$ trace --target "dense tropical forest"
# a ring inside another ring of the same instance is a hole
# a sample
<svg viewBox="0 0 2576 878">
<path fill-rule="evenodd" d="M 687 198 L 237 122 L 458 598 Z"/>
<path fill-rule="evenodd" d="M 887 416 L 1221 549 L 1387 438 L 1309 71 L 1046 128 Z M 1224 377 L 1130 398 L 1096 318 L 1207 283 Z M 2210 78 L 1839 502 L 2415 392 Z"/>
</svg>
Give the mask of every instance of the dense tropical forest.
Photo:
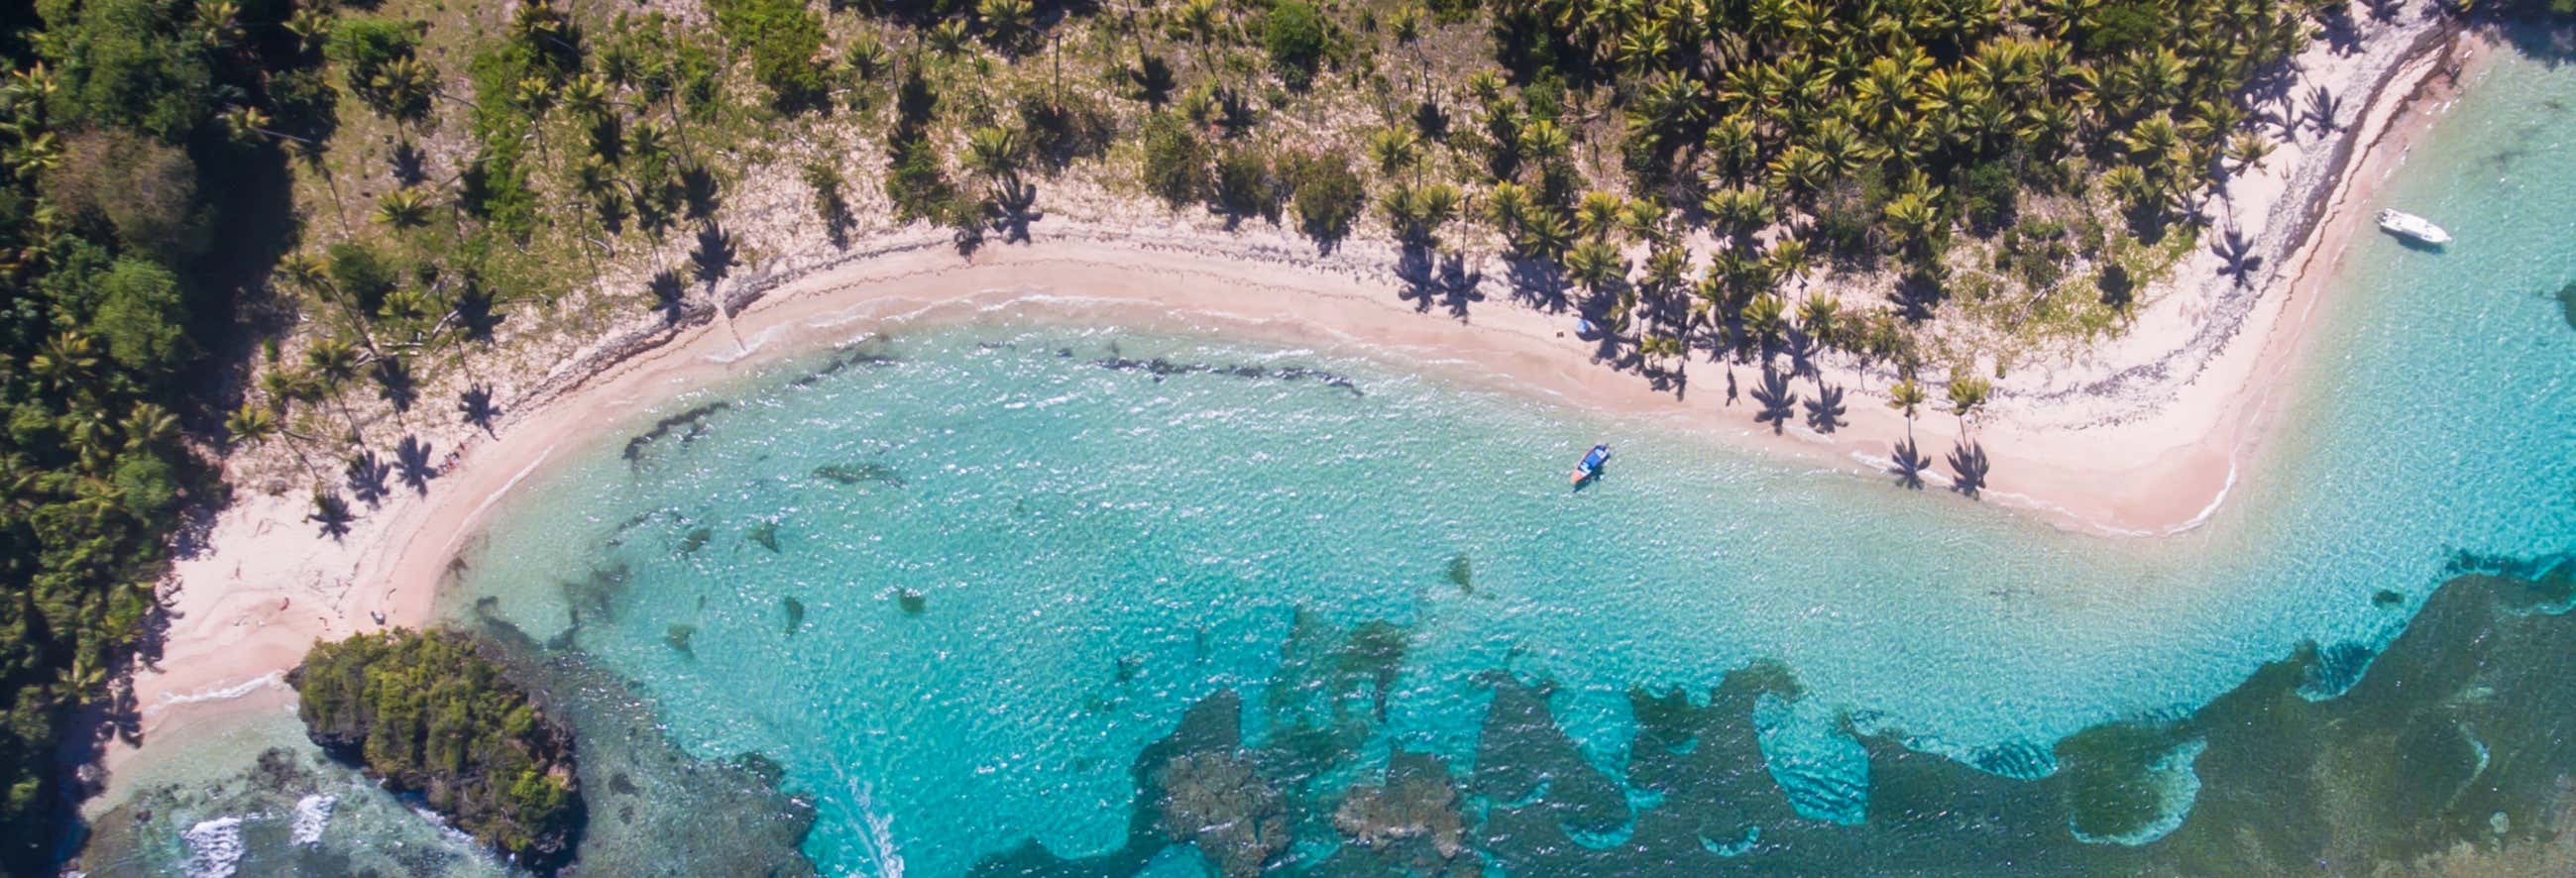
<svg viewBox="0 0 2576 878">
<path fill-rule="evenodd" d="M 511 856 L 522 866 L 547 874 L 571 861 L 585 813 L 574 772 L 571 734 L 543 715 L 497 664 L 481 656 L 472 637 L 458 633 L 399 630 L 315 645 L 291 679 L 300 694 L 298 711 L 314 740 L 330 752 L 352 759 L 396 791 L 416 792 L 463 831 Z"/>
<path fill-rule="evenodd" d="M 297 105 L 318 84 L 319 60 L 274 34 L 252 35 L 228 10 L 155 2 L 45 2 L 28 10 L 8 3 L 0 59 L 0 309 L 0 401 L 8 419 L 0 446 L 0 687 L 8 720 L 0 732 L 0 862 L 12 873 L 41 872 L 58 840 L 54 816 L 67 806 L 53 766 L 90 742 L 65 739 L 98 726 L 73 712 L 109 696 L 154 613 L 155 594 L 183 508 L 219 497 L 211 472 L 190 451 L 191 436 L 211 435 L 203 395 L 218 390 L 197 367 L 229 357 L 238 291 L 255 283 L 290 231 L 279 159 L 223 121 L 246 107 Z"/>
<path fill-rule="evenodd" d="M 0 0 L 0 405 L 0 693 L 1 863 L 26 872 L 56 856 L 71 794 L 51 766 L 101 735 L 132 731 L 120 671 L 150 653 L 155 587 L 203 514 L 235 492 L 311 496 L 311 521 L 332 538 L 398 490 L 428 491 L 440 435 L 494 427 L 510 387 L 615 326 L 708 319 L 713 291 L 739 264 L 934 225 L 964 253 L 1043 235 L 1048 213 L 1124 215 L 1153 202 L 1194 221 L 1290 230 L 1326 251 L 1360 239 L 1391 244 L 1408 278 L 1453 273 L 1466 253 L 1498 255 L 1532 303 L 1594 316 L 1628 364 L 1658 372 L 1706 357 L 1761 367 L 1753 395 L 1765 424 L 1839 425 L 1843 395 L 1808 366 L 1823 355 L 1882 365 L 1903 378 L 1887 395 L 1910 416 L 1936 393 L 1962 417 L 1984 403 L 1990 376 L 2031 347 L 2117 332 L 2146 283 L 2194 245 L 2207 184 L 2261 163 L 2278 138 L 2331 124 L 2343 95 L 2286 92 L 2284 56 L 2396 5 L 2277 0 L 658 0 L 637 3 L 276 0 Z M 1983 472 L 1983 452 L 1960 448 L 1952 468 Z M 233 451 L 229 487 L 209 461 Z"/>
</svg>

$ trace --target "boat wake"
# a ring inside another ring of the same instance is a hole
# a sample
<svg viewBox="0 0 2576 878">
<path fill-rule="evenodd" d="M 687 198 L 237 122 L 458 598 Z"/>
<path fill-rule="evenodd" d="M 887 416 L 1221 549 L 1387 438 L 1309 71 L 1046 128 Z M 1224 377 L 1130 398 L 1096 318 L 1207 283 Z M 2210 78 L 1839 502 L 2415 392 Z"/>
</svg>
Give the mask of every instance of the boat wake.
<svg viewBox="0 0 2576 878">
<path fill-rule="evenodd" d="M 855 779 L 849 779 L 843 771 L 850 793 L 850 807 L 854 814 L 861 851 L 866 862 L 874 864 L 873 878 L 903 878 L 905 866 L 892 832 L 892 816 L 879 811 L 872 794 L 872 787 Z M 862 874 L 853 869 L 851 876 Z"/>
</svg>

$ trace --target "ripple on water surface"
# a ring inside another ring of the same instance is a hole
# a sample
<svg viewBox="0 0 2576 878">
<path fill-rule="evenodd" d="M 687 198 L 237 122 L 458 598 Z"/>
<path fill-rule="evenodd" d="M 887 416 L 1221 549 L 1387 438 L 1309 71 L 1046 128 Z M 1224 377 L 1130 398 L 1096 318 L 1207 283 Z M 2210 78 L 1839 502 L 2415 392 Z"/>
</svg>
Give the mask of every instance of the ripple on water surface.
<svg viewBox="0 0 2576 878">
<path fill-rule="evenodd" d="M 2365 243 L 2296 418 L 2302 430 L 2203 531 L 2155 541 L 2061 535 L 1947 495 L 1900 493 L 1877 478 L 1795 472 L 1659 424 L 1597 417 L 1487 389 L 1441 384 L 1341 354 L 1082 329 L 982 326 L 916 331 L 772 369 L 750 384 L 669 403 L 537 480 L 509 504 L 465 587 L 539 641 L 566 642 L 637 681 L 683 748 L 706 757 L 763 752 L 821 811 L 805 849 L 832 869 L 901 859 L 931 875 L 1089 855 L 1132 869 L 1196 866 L 1138 838 L 1195 837 L 1205 856 L 1379 857 L 1420 866 L 1557 838 L 1568 858 L 1519 861 L 1537 870 L 1692 863 L 1676 852 L 1823 867 L 1867 840 L 1901 856 L 2022 851 L 2042 863 L 2077 835 L 2144 842 L 2212 799 L 2238 758 L 2193 711 L 2310 640 L 2278 690 L 2298 702 L 2367 689 L 2384 670 L 2370 658 L 2445 579 L 2569 548 L 2576 478 L 2576 352 L 2554 299 L 2576 216 L 2486 218 L 2469 204 L 2576 204 L 2576 163 L 2560 150 L 2503 182 L 2437 161 L 2431 146 L 2394 191 L 2458 221 L 2464 243 L 2438 258 Z M 2576 73 L 2533 69 L 2542 86 L 2475 91 L 2436 140 L 2529 115 Z M 1621 450 L 1599 484 L 1570 493 L 1561 472 L 1584 448 L 1606 439 Z M 1986 834 L 1921 831 L 1963 814 L 1984 815 Z M 1398 824 L 1391 801 L 1462 822 Z M 2452 737 L 2405 737 L 2440 755 Z"/>
</svg>

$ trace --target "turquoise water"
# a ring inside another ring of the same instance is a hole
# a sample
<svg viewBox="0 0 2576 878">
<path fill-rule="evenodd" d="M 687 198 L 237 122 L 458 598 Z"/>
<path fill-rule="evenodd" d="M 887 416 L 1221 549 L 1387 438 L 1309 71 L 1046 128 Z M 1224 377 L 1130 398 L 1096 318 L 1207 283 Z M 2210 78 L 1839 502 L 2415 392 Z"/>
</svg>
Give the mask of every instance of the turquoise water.
<svg viewBox="0 0 2576 878">
<path fill-rule="evenodd" d="M 1804 820 L 1867 824 L 1876 787 L 1859 731 L 2015 778 L 2051 775 L 2058 741 L 2099 722 L 2185 715 L 2308 640 L 2328 647 L 2311 694 L 2333 695 L 2467 557 L 2524 557 L 2576 548 L 2576 339 L 2550 296 L 2576 269 L 2576 119 L 2555 102 L 2576 90 L 2576 70 L 2509 59 L 2421 144 L 2385 199 L 2441 221 L 2460 239 L 2444 254 L 2414 252 L 2374 235 L 2354 247 L 2282 445 L 2205 528 L 2172 538 L 2110 539 L 2067 534 L 1942 493 L 1901 493 L 1881 479 L 1800 471 L 1667 423 L 1602 417 L 1507 393 L 1427 379 L 1352 351 L 1300 350 L 1100 328 L 995 324 L 911 331 L 774 368 L 748 384 L 671 401 L 521 488 L 477 554 L 462 594 L 541 641 L 566 643 L 634 681 L 682 749 L 707 758 L 763 753 L 821 812 L 804 850 L 828 871 L 960 873 L 1029 839 L 1062 856 L 1111 853 L 1130 842 L 1141 754 L 1222 692 L 1240 693 L 1243 740 L 1290 741 L 1314 722 L 1332 756 L 1280 782 L 1327 811 L 1352 784 L 1373 784 L 1399 751 L 1478 767 L 1469 810 L 1511 811 L 1516 787 L 1484 785 L 1501 761 L 1555 751 L 1496 732 L 1502 696 L 1529 697 L 1581 760 L 1529 797 L 1599 786 L 1557 822 L 1584 847 L 1620 846 L 1660 793 L 1630 775 L 1646 763 L 1632 689 L 1680 687 L 1699 705 L 1728 672 L 1765 658 L 1786 666 L 1799 688 L 1762 696 L 1752 713 L 1768 772 Z M 1605 480 L 1567 491 L 1563 469 L 1596 440 L 1620 448 Z M 2192 744 L 2160 761 L 2169 819 L 2190 803 Z M 1297 857 L 1331 855 L 1329 815 L 1291 807 Z M 1150 862 L 1187 873 L 1203 866 L 1178 847 Z M 1373 619 L 1399 635 L 1353 646 Z"/>
</svg>

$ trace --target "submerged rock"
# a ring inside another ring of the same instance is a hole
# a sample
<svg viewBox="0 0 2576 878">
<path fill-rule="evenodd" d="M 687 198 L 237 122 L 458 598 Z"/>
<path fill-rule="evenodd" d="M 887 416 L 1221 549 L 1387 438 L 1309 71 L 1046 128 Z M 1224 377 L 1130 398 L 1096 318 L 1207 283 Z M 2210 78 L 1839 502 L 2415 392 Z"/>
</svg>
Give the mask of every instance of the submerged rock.
<svg viewBox="0 0 2576 878">
<path fill-rule="evenodd" d="M 1437 756 L 1399 751 L 1391 757 L 1385 784 L 1378 786 L 1354 786 L 1333 814 L 1334 829 L 1385 864 L 1418 874 L 1442 872 L 1468 852 L 1458 790 L 1446 765 Z"/>
<path fill-rule="evenodd" d="M 1159 810 L 1161 830 L 1172 840 L 1192 843 L 1227 876 L 1259 875 L 1291 842 L 1284 797 L 1259 776 L 1250 760 L 1238 751 L 1187 753 L 1166 764 L 1154 777 L 1163 794 Z"/>
</svg>

